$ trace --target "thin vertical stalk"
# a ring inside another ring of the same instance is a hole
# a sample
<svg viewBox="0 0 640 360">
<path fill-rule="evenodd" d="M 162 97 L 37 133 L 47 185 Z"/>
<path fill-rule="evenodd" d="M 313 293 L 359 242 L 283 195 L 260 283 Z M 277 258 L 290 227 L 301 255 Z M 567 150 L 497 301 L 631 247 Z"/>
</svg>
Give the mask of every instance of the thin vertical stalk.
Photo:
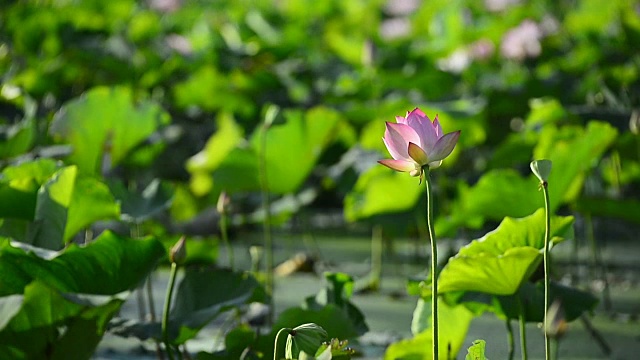
<svg viewBox="0 0 640 360">
<path fill-rule="evenodd" d="M 93 230 L 89 227 L 88 227 L 85 229 L 84 244 L 85 245 L 89 243 L 93 240 Z"/>
<path fill-rule="evenodd" d="M 139 319 L 142 322 L 144 322 L 146 317 L 146 305 L 144 295 L 144 288 L 140 287 L 136 289 L 136 299 L 138 311 Z"/>
<path fill-rule="evenodd" d="M 381 281 L 382 270 L 383 242 L 382 226 L 378 224 L 373 227 L 372 233 L 371 256 L 371 282 L 370 286 L 375 290 L 379 289 Z"/>
<path fill-rule="evenodd" d="M 433 224 L 433 197 L 431 191 L 432 185 L 428 165 L 423 168 L 424 172 L 427 201 L 427 224 L 431 247 L 431 265 L 432 287 L 432 325 L 433 359 L 438 360 L 438 347 L 439 343 L 438 328 L 438 303 L 437 282 L 438 278 L 437 267 L 437 246 Z"/>
<path fill-rule="evenodd" d="M 557 360 L 559 356 L 559 343 L 560 343 L 559 339 L 555 338 L 553 339 L 551 339 L 551 345 L 550 343 L 552 350 L 552 360 Z"/>
<path fill-rule="evenodd" d="M 527 360 L 528 358 L 527 352 L 526 329 L 526 323 L 525 316 L 524 307 L 520 298 L 519 294 L 515 294 L 516 299 L 518 303 L 519 313 L 519 326 L 520 338 L 521 352 L 522 360 Z"/>
<path fill-rule="evenodd" d="M 279 360 L 280 359 L 278 356 L 278 350 L 280 346 L 279 341 L 280 336 L 282 332 L 285 332 L 290 333 L 292 329 L 288 328 L 282 328 L 277 332 L 274 343 L 274 355 L 273 359 L 275 360 Z"/>
<path fill-rule="evenodd" d="M 594 272 L 592 276 L 595 280 L 596 276 L 595 272 L 600 272 L 600 277 L 603 282 L 603 289 L 602 293 L 604 308 L 608 313 L 612 308 L 612 302 L 611 300 L 609 283 L 607 277 L 607 270 L 603 260 L 602 259 L 601 254 L 598 250 L 598 245 L 595 239 L 593 220 L 590 212 L 584 215 L 585 218 L 586 236 L 588 240 L 591 251 L 592 268 Z"/>
<path fill-rule="evenodd" d="M 513 360 L 515 351 L 515 343 L 513 330 L 510 319 L 506 319 L 506 324 L 508 339 L 508 360 Z"/>
<path fill-rule="evenodd" d="M 156 314 L 154 300 L 153 295 L 152 274 L 149 274 L 146 280 L 146 289 L 149 308 L 149 318 L 150 322 L 155 323 L 156 321 Z"/>
<path fill-rule="evenodd" d="M 264 128 L 262 134 L 262 148 L 260 172 L 262 174 L 261 179 L 262 205 L 264 213 L 263 229 L 264 235 L 264 243 L 266 259 L 265 265 L 266 269 L 265 274 L 265 285 L 267 294 L 270 297 L 269 306 L 268 325 L 271 325 L 273 321 L 274 301 L 273 296 L 273 269 L 274 265 L 273 246 L 271 232 L 271 227 L 270 200 L 268 190 L 265 159 L 266 141 L 266 128 Z"/>
<path fill-rule="evenodd" d="M 234 261 L 234 253 L 233 249 L 230 244 L 228 237 L 227 224 L 227 216 L 225 211 L 220 214 L 220 219 L 219 224 L 221 233 L 221 237 L 226 249 L 230 268 L 233 272 L 235 270 Z"/>
<path fill-rule="evenodd" d="M 175 284 L 175 280 L 177 276 L 177 271 L 178 265 L 173 261 L 171 265 L 171 269 L 165 300 L 161 327 L 162 333 L 162 337 L 165 344 L 166 351 L 169 359 L 174 360 L 173 353 L 169 339 L 168 328 L 168 324 L 169 312 Z"/>
<path fill-rule="evenodd" d="M 266 291 L 269 297 L 269 314 L 267 317 L 267 325 L 270 326 L 273 324 L 275 307 L 274 306 L 274 276 L 273 272 L 274 266 L 273 246 L 271 230 L 271 214 L 270 209 L 269 186 L 268 182 L 266 161 L 267 151 L 267 134 L 268 130 L 275 119 L 279 110 L 278 106 L 272 105 L 267 108 L 263 125 L 261 129 L 260 138 L 260 160 L 259 175 L 262 198 L 262 205 L 264 213 L 264 219 L 263 224 L 265 251 L 266 258 L 265 265 L 266 269 L 265 274 L 265 285 Z"/>
<path fill-rule="evenodd" d="M 550 360 L 551 356 L 550 339 L 547 331 L 548 327 L 548 313 L 550 298 L 549 290 L 550 276 L 550 260 L 549 256 L 550 228 L 550 205 L 548 189 L 548 184 L 546 181 L 542 181 L 541 186 L 543 191 L 545 204 L 545 228 L 544 251 L 543 259 L 544 265 L 544 294 L 545 298 L 544 303 L 544 320 L 543 329 L 545 329 L 544 333 L 545 349 L 545 359 Z"/>
<path fill-rule="evenodd" d="M 146 321 L 148 313 L 147 312 L 147 304 L 145 301 L 145 292 L 144 283 L 136 290 L 137 296 L 138 309 L 140 321 Z M 140 238 L 140 230 L 139 225 L 136 221 L 136 223 L 130 223 L 130 234 L 131 238 L 136 239 Z M 154 306 L 151 304 L 152 300 L 151 299 L 147 298 L 147 302 L 150 306 Z M 147 292 L 147 296 L 149 295 Z"/>
</svg>

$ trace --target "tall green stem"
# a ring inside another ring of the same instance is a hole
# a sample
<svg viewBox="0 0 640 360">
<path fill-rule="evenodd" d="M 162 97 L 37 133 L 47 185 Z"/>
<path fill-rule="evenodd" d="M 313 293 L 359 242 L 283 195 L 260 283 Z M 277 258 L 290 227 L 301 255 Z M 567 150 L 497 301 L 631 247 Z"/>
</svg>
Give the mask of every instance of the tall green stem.
<svg viewBox="0 0 640 360">
<path fill-rule="evenodd" d="M 431 247 L 431 265 L 432 287 L 432 323 L 433 359 L 438 360 L 438 347 L 439 343 L 438 330 L 438 304 L 437 282 L 438 278 L 437 267 L 437 246 L 433 224 L 433 197 L 431 191 L 432 184 L 431 183 L 430 174 L 428 166 L 423 167 L 424 174 L 427 200 L 427 223 Z"/>
<path fill-rule="evenodd" d="M 382 271 L 383 241 L 382 226 L 378 224 L 373 227 L 372 233 L 372 240 L 371 251 L 372 249 L 371 258 L 371 283 L 370 285 L 373 290 L 378 290 L 380 287 Z"/>
<path fill-rule="evenodd" d="M 272 326 L 274 318 L 274 280 L 273 271 L 274 267 L 273 246 L 271 232 L 271 218 L 269 192 L 269 186 L 268 182 L 266 161 L 267 151 L 267 134 L 268 130 L 275 119 L 279 111 L 278 106 L 272 105 L 267 108 L 263 125 L 261 130 L 260 147 L 260 162 L 259 173 L 262 198 L 262 205 L 264 213 L 263 229 L 264 233 L 264 239 L 266 258 L 266 272 L 265 283 L 266 291 L 269 297 L 269 314 L 267 318 L 267 325 Z"/>
<path fill-rule="evenodd" d="M 584 222 L 586 229 L 586 234 L 591 250 L 592 268 L 594 273 L 591 275 L 594 279 L 597 277 L 596 272 L 600 272 L 599 276 L 603 282 L 604 287 L 602 292 L 604 308 L 606 312 L 610 312 L 612 308 L 612 303 L 610 293 L 610 288 L 607 276 L 607 270 L 598 248 L 594 232 L 594 226 L 591 213 L 588 212 L 584 214 Z"/>
<path fill-rule="evenodd" d="M 557 360 L 559 355 L 559 339 L 556 338 L 551 340 L 551 344 L 553 357 L 553 360 Z"/>
<path fill-rule="evenodd" d="M 278 349 L 280 348 L 279 339 L 280 336 L 282 332 L 286 332 L 288 333 L 292 330 L 289 328 L 282 328 L 277 332 L 274 343 L 274 354 L 273 359 L 275 360 L 279 360 L 278 353 Z"/>
<path fill-rule="evenodd" d="M 543 329 L 545 329 L 544 333 L 545 347 L 545 360 L 551 360 L 551 349 L 549 341 L 550 341 L 549 336 L 547 331 L 548 327 L 548 313 L 550 297 L 549 293 L 550 271 L 549 246 L 550 238 L 550 205 L 548 189 L 548 183 L 544 180 L 541 184 L 544 195 L 545 207 L 545 229 L 544 252 L 544 292 L 545 296 L 544 307 L 544 320 Z"/>
<path fill-rule="evenodd" d="M 521 350 L 522 360 L 527 360 L 528 358 L 527 352 L 526 331 L 526 323 L 524 307 L 520 298 L 519 294 L 515 294 L 518 304 L 519 312 L 519 326 L 521 346 Z"/>
<path fill-rule="evenodd" d="M 510 319 L 506 319 L 506 325 L 508 337 L 508 360 L 513 360 L 515 349 L 515 344 L 513 330 Z"/>
<path fill-rule="evenodd" d="M 172 262 L 170 276 L 165 299 L 164 306 L 161 329 L 162 329 L 162 335 L 165 346 L 169 359 L 172 360 L 174 359 L 169 339 L 168 328 L 168 324 L 169 312 L 175 284 L 175 280 L 177 275 L 177 271 L 178 265 L 174 262 Z"/>
<path fill-rule="evenodd" d="M 234 254 L 233 249 L 230 244 L 228 237 L 227 226 L 227 216 L 224 211 L 221 215 L 219 223 L 220 227 L 222 240 L 226 248 L 227 253 L 229 262 L 230 269 L 235 271 L 234 260 Z"/>
</svg>

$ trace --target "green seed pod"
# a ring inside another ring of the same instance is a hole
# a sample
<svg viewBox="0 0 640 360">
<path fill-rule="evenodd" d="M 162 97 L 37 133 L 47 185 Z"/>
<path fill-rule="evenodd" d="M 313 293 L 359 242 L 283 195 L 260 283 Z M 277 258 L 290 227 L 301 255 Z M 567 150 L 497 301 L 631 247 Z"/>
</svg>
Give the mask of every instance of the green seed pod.
<svg viewBox="0 0 640 360">
<path fill-rule="evenodd" d="M 544 159 L 546 160 L 536 160 L 531 162 L 530 165 L 531 169 L 535 176 L 539 179 L 541 183 L 547 183 L 551 171 L 552 165 L 552 161 Z"/>
<path fill-rule="evenodd" d="M 328 336 L 327 332 L 320 326 L 314 323 L 308 323 L 299 326 L 291 330 L 287 338 L 285 353 L 286 358 L 291 359 L 298 358 L 300 352 L 303 351 L 307 354 L 315 354 L 319 347 L 327 340 Z"/>
<path fill-rule="evenodd" d="M 186 239 L 184 236 L 171 248 L 169 256 L 171 262 L 180 265 L 182 265 L 186 259 Z"/>
</svg>

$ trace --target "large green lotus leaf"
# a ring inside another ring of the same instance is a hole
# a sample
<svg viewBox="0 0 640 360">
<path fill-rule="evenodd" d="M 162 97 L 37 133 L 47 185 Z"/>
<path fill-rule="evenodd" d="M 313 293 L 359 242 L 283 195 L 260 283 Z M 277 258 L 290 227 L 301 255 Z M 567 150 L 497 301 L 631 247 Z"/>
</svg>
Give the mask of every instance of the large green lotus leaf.
<svg viewBox="0 0 640 360">
<path fill-rule="evenodd" d="M 362 334 L 356 327 L 348 316 L 341 307 L 335 304 L 328 304 L 322 307 L 316 308 L 290 307 L 282 312 L 278 317 L 274 325 L 273 329 L 289 328 L 293 328 L 305 323 L 316 323 L 326 330 L 331 338 L 348 339 L 352 339 Z"/>
<path fill-rule="evenodd" d="M 173 344 L 181 344 L 195 337 L 202 328 L 223 312 L 254 302 L 265 302 L 266 296 L 263 288 L 254 277 L 247 273 L 230 271 L 225 269 L 201 268 L 203 269 L 189 268 L 176 291 L 175 299 L 170 313 L 169 326 L 169 335 Z M 110 331 L 117 335 L 127 337 L 136 337 L 142 340 L 153 338 L 161 340 L 161 328 L 159 323 L 144 323 L 120 319 L 111 325 Z"/>
<path fill-rule="evenodd" d="M 298 190 L 313 168 L 326 147 L 338 138 L 337 130 L 343 120 L 336 111 L 323 107 L 317 107 L 304 112 L 297 110 L 287 110 L 283 114 L 286 123 L 279 125 L 273 124 L 268 130 L 266 136 L 266 163 L 267 181 L 270 191 L 277 194 L 289 193 Z M 256 154 L 260 154 L 262 131 L 259 127 L 254 133 L 251 139 L 252 146 Z"/>
<path fill-rule="evenodd" d="M 10 234 L 17 240 L 52 249 L 59 249 L 79 231 L 98 220 L 118 217 L 119 207 L 108 188 L 96 179 L 85 176 L 77 176 L 77 166 L 60 168 L 53 160 L 38 160 L 5 169 L 0 180 L 0 197 L 1 201 L 0 216 L 21 220 L 22 225 L 10 220 L 2 226 L 3 233 Z"/>
<path fill-rule="evenodd" d="M 521 313 L 520 303 L 524 308 L 525 318 L 527 322 L 542 322 L 544 318 L 544 284 L 542 280 L 534 284 L 530 282 L 525 283 L 517 293 L 509 296 L 498 296 L 496 301 L 492 309 L 498 316 L 510 319 L 517 319 Z M 593 310 L 598 302 L 597 298 L 587 292 L 574 288 L 569 287 L 552 281 L 549 288 L 549 295 L 552 303 L 557 300 L 561 302 L 564 313 L 564 320 L 568 322 L 575 320 L 585 312 Z"/>
<path fill-rule="evenodd" d="M 192 175 L 191 186 L 204 189 L 212 188 L 218 191 L 225 191 L 232 193 L 250 191 L 258 191 L 260 188 L 259 175 L 259 161 L 256 153 L 251 147 L 238 147 L 231 151 L 218 168 L 212 175 L 196 173 Z"/>
<path fill-rule="evenodd" d="M 425 331 L 413 337 L 413 338 L 401 340 L 388 346 L 385 352 L 384 360 L 433 360 L 432 347 L 433 343 L 432 336 L 432 332 L 430 331 Z M 443 351 L 443 355 L 439 355 L 439 360 L 446 360 L 447 356 L 446 351 Z"/>
<path fill-rule="evenodd" d="M 21 190 L 13 187 L 8 183 L 0 180 L 0 218 L 11 218 L 25 220 L 32 220 L 35 212 L 36 199 L 37 197 L 35 192 Z"/>
<path fill-rule="evenodd" d="M 73 236 L 81 230 L 87 227 L 97 220 L 118 219 L 120 215 L 120 205 L 111 193 L 107 185 L 92 177 L 86 176 L 78 176 L 73 187 L 73 191 L 68 209 L 66 225 L 64 229 L 64 241 L 67 242 L 71 240 Z"/>
<path fill-rule="evenodd" d="M 335 305 L 339 307 L 347 317 L 352 325 L 349 327 L 356 331 L 358 336 L 370 331 L 366 323 L 365 318 L 361 311 L 352 303 L 349 300 L 353 293 L 355 284 L 353 278 L 348 274 L 336 272 L 325 272 L 326 286 L 319 291 L 315 296 L 306 298 L 302 308 L 304 310 L 319 310 L 331 305 Z"/>
<path fill-rule="evenodd" d="M 4 159 L 14 157 L 24 153 L 30 149 L 35 139 L 36 133 L 36 123 L 34 118 L 30 117 L 10 126 L 0 126 L 0 137 L 3 141 L 0 144 L 0 158 Z"/>
<path fill-rule="evenodd" d="M 24 296 L 16 294 L 17 295 L 9 295 L 0 297 L 0 331 L 2 331 L 16 314 L 21 310 L 22 304 L 24 300 Z"/>
<path fill-rule="evenodd" d="M 369 330 L 363 315 L 357 307 L 349 301 L 354 289 L 354 280 L 349 274 L 336 272 L 328 272 L 324 274 L 325 280 L 325 286 L 314 296 L 307 297 L 301 306 L 290 308 L 281 313 L 273 327 L 275 331 L 285 327 L 293 328 L 304 323 L 313 322 L 324 328 L 332 338 L 349 339 L 361 336 Z"/>
<path fill-rule="evenodd" d="M 464 184 L 460 183 L 458 199 L 454 202 L 449 217 L 439 217 L 436 221 L 435 229 L 437 234 L 447 234 L 461 226 L 468 226 L 474 228 L 481 227 L 485 219 L 500 220 L 506 216 L 523 217 L 533 212 L 544 205 L 543 195 L 536 191 L 540 182 L 533 176 L 525 178 L 512 169 L 499 169 L 489 171 L 483 175 L 473 187 L 469 188 Z"/>
<path fill-rule="evenodd" d="M 373 166 L 359 177 L 351 192 L 346 195 L 344 202 L 344 206 L 345 218 L 349 221 L 355 221 L 368 218 L 375 215 L 390 213 L 407 211 L 415 207 L 424 191 L 424 186 L 420 186 L 418 178 L 412 177 L 405 173 L 393 171 L 382 166 Z"/>
<path fill-rule="evenodd" d="M 210 179 L 210 173 L 216 170 L 228 155 L 238 144 L 242 139 L 243 135 L 243 131 L 235 122 L 232 116 L 226 113 L 221 113 L 218 117 L 216 122 L 217 126 L 217 131 L 210 137 L 202 150 L 187 160 L 186 169 L 192 174 L 191 185 L 192 192 L 197 195 L 204 195 L 210 192 L 214 183 Z"/>
<path fill-rule="evenodd" d="M 0 295 L 21 294 L 26 286 L 34 280 L 39 280 L 58 291 L 103 295 L 112 295 L 134 288 L 155 266 L 158 260 L 167 254 L 160 241 L 150 238 L 136 240 L 119 236 L 107 231 L 85 246 L 70 245 L 64 252 L 54 252 L 20 243 L 10 243 L 6 241 L 0 249 L 0 270 L 3 275 L 0 279 Z"/>
<path fill-rule="evenodd" d="M 98 87 L 91 90 L 79 98 L 66 103 L 55 116 L 51 124 L 50 133 L 61 142 L 65 142 L 73 145 L 73 153 L 69 156 L 68 161 L 78 166 L 81 172 L 91 174 L 99 174 L 105 152 L 109 152 L 111 165 L 115 165 L 121 162 L 134 147 L 146 139 L 160 127 L 169 123 L 170 119 L 169 115 L 156 104 L 150 101 L 144 101 L 134 105 L 132 90 L 123 87 L 115 88 Z"/>
<path fill-rule="evenodd" d="M 576 210 L 584 214 L 590 214 L 598 216 L 617 218 L 640 224 L 640 201 L 633 199 L 620 199 L 598 198 L 583 198 L 578 199 L 576 206 Z"/>
<path fill-rule="evenodd" d="M 77 175 L 77 166 L 69 166 L 59 170 L 42 186 L 37 195 L 37 201 L 33 223 L 29 225 L 26 237 L 26 242 L 38 247 L 55 250 L 62 248 L 64 241 L 64 237 L 68 214 L 68 209 L 71 203 L 75 183 Z"/>
<path fill-rule="evenodd" d="M 538 209 L 535 213 L 523 218 L 517 218 L 505 217 L 498 227 L 481 238 L 473 241 L 468 245 L 460 249 L 457 255 L 466 256 L 470 256 L 485 253 L 497 256 L 501 255 L 511 248 L 526 246 L 541 250 L 544 248 L 545 222 L 545 213 L 544 209 Z M 550 239 L 553 245 L 565 240 L 573 239 L 574 233 L 573 228 L 574 216 L 552 216 L 550 223 Z"/>
<path fill-rule="evenodd" d="M 173 198 L 173 189 L 169 184 L 161 182 L 159 179 L 154 179 L 141 191 L 130 191 L 120 182 L 111 182 L 109 185 L 114 197 L 120 202 L 121 219 L 128 222 L 139 223 L 148 219 L 169 208 Z"/>
<path fill-rule="evenodd" d="M 617 130 L 606 122 L 590 121 L 586 128 L 576 127 L 565 127 L 558 129 L 554 127 L 545 127 L 542 132 L 537 146 L 534 150 L 534 159 L 551 159 L 553 168 L 549 177 L 549 193 L 552 210 L 557 208 L 561 203 L 573 203 L 580 194 L 586 175 L 606 150 L 614 141 L 617 135 Z"/>
<path fill-rule="evenodd" d="M 531 247 L 515 247 L 498 256 L 487 253 L 481 253 L 470 256 L 457 256 L 449 260 L 439 277 L 438 288 L 440 293 L 456 291 L 476 291 L 500 295 L 507 295 L 515 293 L 521 285 L 532 273 L 539 264 L 542 258 L 539 250 Z"/>
<path fill-rule="evenodd" d="M 37 193 L 39 189 L 59 168 L 55 161 L 48 159 L 40 159 L 30 162 L 26 162 L 18 165 L 6 167 L 0 176 L 0 218 L 13 218 L 32 221 L 33 220 L 36 208 L 37 197 Z"/>
<path fill-rule="evenodd" d="M 558 129 L 554 126 L 546 126 L 539 137 L 539 141 L 534 150 L 534 159 L 551 159 L 553 166 L 548 182 L 551 211 L 557 209 L 561 204 L 574 202 L 581 191 L 586 174 L 615 139 L 617 132 L 613 127 L 605 123 L 593 121 L 585 129 L 578 127 L 565 127 Z M 539 182 L 534 175 L 523 177 L 513 170 L 501 169 L 485 173 L 472 188 L 461 185 L 458 198 L 454 204 L 449 216 L 439 218 L 436 223 L 436 231 L 441 234 L 449 233 L 460 226 L 478 227 L 482 225 L 485 219 L 498 220 L 506 216 L 524 217 L 543 205 L 543 197 L 537 190 Z"/>
<path fill-rule="evenodd" d="M 266 140 L 266 164 L 267 182 L 270 192 L 277 194 L 292 193 L 299 189 L 311 172 L 319 158 L 328 145 L 341 138 L 337 131 L 344 126 L 344 121 L 336 111 L 322 107 L 317 107 L 304 112 L 297 110 L 286 110 L 283 115 L 285 122 L 281 124 L 274 123 L 267 131 Z M 259 155 L 261 151 L 261 143 L 263 134 L 262 127 L 258 127 L 252 136 L 250 142 L 250 147 L 237 147 L 226 156 L 224 160 L 213 174 L 212 180 L 201 176 L 191 182 L 197 181 L 199 185 L 206 189 L 212 187 L 218 192 L 224 190 L 228 192 L 251 191 L 260 191 L 259 170 Z M 209 185 L 206 181 L 213 181 Z"/>
<path fill-rule="evenodd" d="M 475 340 L 472 345 L 468 348 L 468 352 L 465 358 L 465 360 L 488 360 L 485 355 L 486 342 L 483 340 Z"/>
<path fill-rule="evenodd" d="M 569 33 L 574 34 L 579 34 L 585 36 L 589 34 L 605 34 L 613 25 L 612 23 L 619 21 L 619 14 L 626 12 L 622 4 L 632 4 L 622 1 L 613 1 L 604 6 L 606 4 L 599 0 L 584 0 L 576 3 L 577 6 L 570 11 L 564 19 L 564 26 Z"/>
<path fill-rule="evenodd" d="M 175 102 L 178 107 L 185 108 L 196 106 L 209 111 L 214 111 L 219 110 L 223 111 L 240 113 L 244 116 L 251 116 L 255 111 L 255 107 L 254 102 L 245 95 L 239 91 L 233 82 L 233 78 L 221 73 L 214 67 L 210 65 L 206 65 L 194 71 L 188 79 L 175 85 L 173 89 L 173 94 L 175 98 Z"/>
<path fill-rule="evenodd" d="M 439 349 L 451 349 L 451 355 L 447 358 L 455 358 L 464 343 L 465 338 L 471 321 L 475 315 L 464 306 L 460 305 L 449 306 L 444 300 L 438 299 L 439 335 Z M 411 328 L 412 333 L 416 336 L 424 332 L 430 332 L 432 319 L 431 302 L 424 299 L 420 298 L 414 311 Z"/>
<path fill-rule="evenodd" d="M 196 359 L 201 360 L 221 360 L 242 359 L 244 352 L 248 349 L 255 349 L 255 351 L 264 351 L 264 353 L 273 353 L 273 342 L 275 339 L 275 334 L 267 340 L 271 340 L 270 344 L 264 339 L 260 338 L 255 330 L 249 324 L 243 323 L 226 333 L 224 345 L 224 349 L 212 353 L 200 352 L 197 355 Z M 265 349 L 261 347 L 257 350 L 257 343 L 260 339 L 270 349 Z M 265 339 L 267 336 L 263 336 Z"/>
<path fill-rule="evenodd" d="M 125 299 L 127 293 L 122 293 L 111 296 L 99 296 L 85 295 L 81 297 L 84 301 L 79 302 L 71 295 L 66 295 L 50 287 L 38 279 L 25 287 L 23 299 L 16 313 L 7 321 L 7 325 L 0 330 L 0 358 L 23 359 L 48 358 L 53 359 L 90 359 L 105 330 L 107 322 L 118 310 Z M 5 299 L 14 296 L 0 298 L 0 302 Z"/>
<path fill-rule="evenodd" d="M 0 284 L 0 302 L 2 311 L 0 315 L 0 358 L 25 359 L 40 358 L 63 359 L 89 359 L 106 328 L 108 321 L 119 309 L 130 289 L 138 285 L 153 268 L 165 252 L 161 244 L 153 239 L 136 240 L 119 237 L 107 231 L 86 247 L 71 246 L 63 252 L 55 252 L 25 244 L 4 242 L 0 248 L 0 270 L 3 274 Z M 19 305 L 19 311 L 9 311 L 5 305 L 11 303 Z"/>
<path fill-rule="evenodd" d="M 257 301 L 262 302 L 266 301 L 264 290 L 255 278 L 248 273 L 234 272 L 226 270 L 218 269 L 214 271 L 200 270 L 188 270 L 178 288 L 176 298 L 170 316 L 170 322 L 173 329 L 179 329 L 174 342 L 180 344 L 196 336 L 198 331 L 221 313 L 235 307 Z"/>
<path fill-rule="evenodd" d="M 531 154 L 539 138 L 539 134 L 531 131 L 524 131 L 522 132 L 509 134 L 502 142 L 492 149 L 491 157 L 487 159 L 487 169 L 504 169 L 513 168 L 530 162 L 531 158 Z"/>
<path fill-rule="evenodd" d="M 479 239 L 462 248 L 455 257 L 451 258 L 440 274 L 438 289 L 441 293 L 457 291 L 475 291 L 500 295 L 514 294 L 540 263 L 544 246 L 545 222 L 545 214 L 542 208 L 533 214 L 522 219 L 505 218 L 498 228 Z M 551 241 L 555 244 L 573 237 L 573 216 L 564 217 L 554 216 L 551 220 L 551 226 L 550 233 Z"/>
<path fill-rule="evenodd" d="M 531 110 L 525 121 L 527 128 L 531 129 L 548 124 L 554 124 L 566 119 L 569 115 L 560 102 L 560 101 L 554 98 L 535 98 L 529 100 L 529 106 Z"/>
</svg>

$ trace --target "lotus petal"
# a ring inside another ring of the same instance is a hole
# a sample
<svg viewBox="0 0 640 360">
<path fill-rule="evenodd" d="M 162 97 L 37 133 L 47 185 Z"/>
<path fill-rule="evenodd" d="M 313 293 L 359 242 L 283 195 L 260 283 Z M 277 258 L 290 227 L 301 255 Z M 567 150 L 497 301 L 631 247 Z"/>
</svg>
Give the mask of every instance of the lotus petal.
<svg viewBox="0 0 640 360">
<path fill-rule="evenodd" d="M 385 134 L 383 140 L 392 157 L 397 160 L 411 160 L 411 159 L 408 153 L 408 143 L 410 142 L 419 143 L 420 139 L 416 132 L 408 125 L 387 122 Z"/>
<path fill-rule="evenodd" d="M 442 160 L 451 154 L 457 142 L 460 135 L 460 131 L 450 133 L 446 134 L 439 139 L 432 150 L 429 154 L 430 161 L 435 161 Z"/>
<path fill-rule="evenodd" d="M 412 171 L 416 169 L 416 164 L 412 161 L 399 160 L 389 159 L 382 159 L 384 160 L 380 160 L 377 162 L 392 169 L 398 171 L 404 172 L 408 172 Z"/>
<path fill-rule="evenodd" d="M 417 145 L 414 143 L 410 142 L 408 146 L 408 151 L 409 155 L 417 164 L 421 166 L 425 165 L 429 163 L 429 159 L 425 151 Z"/>
</svg>

